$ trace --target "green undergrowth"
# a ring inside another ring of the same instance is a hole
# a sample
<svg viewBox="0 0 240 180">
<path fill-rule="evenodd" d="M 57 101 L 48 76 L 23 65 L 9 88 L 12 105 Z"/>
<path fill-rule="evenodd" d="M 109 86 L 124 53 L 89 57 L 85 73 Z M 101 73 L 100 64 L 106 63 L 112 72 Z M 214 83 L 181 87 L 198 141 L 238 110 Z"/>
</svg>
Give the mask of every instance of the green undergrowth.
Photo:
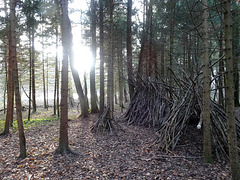
<svg viewBox="0 0 240 180">
<path fill-rule="evenodd" d="M 25 130 L 30 129 L 37 126 L 42 125 L 40 126 L 47 124 L 47 123 L 59 120 L 59 118 L 55 116 L 51 116 L 53 117 L 44 118 L 40 118 L 30 119 L 28 122 L 28 119 L 23 119 L 23 123 L 24 127 Z M 6 121 L 1 119 L 0 122 L 0 132 L 2 132 L 4 128 L 5 122 Z M 18 121 L 14 121 L 13 124 L 13 128 L 12 126 L 13 131 L 16 131 L 18 127 L 17 122 Z"/>
<path fill-rule="evenodd" d="M 44 125 L 50 122 L 59 120 L 59 118 L 55 116 L 51 116 L 53 117 L 43 118 L 30 119 L 29 121 L 26 119 L 23 120 L 24 128 L 25 129 L 29 129 L 34 126 L 43 125 Z M 17 122 L 15 121 L 13 125 L 13 127 L 17 129 Z"/>
<path fill-rule="evenodd" d="M 27 111 L 23 112 L 23 120 L 24 128 L 25 130 L 33 128 L 39 126 L 45 125 L 51 122 L 60 120 L 58 119 L 60 118 L 52 114 L 53 110 L 51 109 L 46 110 L 44 109 L 39 108 L 39 110 L 31 115 L 31 118 L 28 122 L 27 115 Z M 69 113 L 68 118 L 72 120 L 76 119 L 79 115 L 79 113 L 76 108 L 75 110 L 73 107 L 73 109 L 69 109 Z M 0 133 L 3 132 L 5 124 L 5 114 L 1 113 L 0 114 Z M 16 114 L 14 114 L 14 120 L 13 124 L 12 131 L 17 131 L 17 127 Z"/>
<path fill-rule="evenodd" d="M 0 133 L 3 132 L 4 127 L 5 123 L 5 120 L 0 119 Z"/>
</svg>

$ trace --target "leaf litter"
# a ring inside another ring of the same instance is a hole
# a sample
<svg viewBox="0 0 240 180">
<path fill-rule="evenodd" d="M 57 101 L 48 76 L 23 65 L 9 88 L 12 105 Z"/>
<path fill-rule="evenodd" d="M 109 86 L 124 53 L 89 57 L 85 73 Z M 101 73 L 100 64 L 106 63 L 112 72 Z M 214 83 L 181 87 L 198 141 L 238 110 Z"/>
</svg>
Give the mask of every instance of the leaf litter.
<svg viewBox="0 0 240 180">
<path fill-rule="evenodd" d="M 230 179 L 230 172 L 228 162 L 215 162 L 212 164 L 203 163 L 202 158 L 202 146 L 201 133 L 194 130 L 192 134 L 181 139 L 179 144 L 174 152 L 166 153 L 157 150 L 153 142 L 156 137 L 154 129 L 144 127 L 129 125 L 121 123 L 122 130 L 117 130 L 113 135 L 106 132 L 92 133 L 90 129 L 97 117 L 93 115 L 88 118 L 81 118 L 69 121 L 69 142 L 71 149 L 78 153 L 80 156 L 68 155 L 67 157 L 59 155 L 54 156 L 54 152 L 58 145 L 59 131 L 59 121 L 55 121 L 29 129 L 25 132 L 28 156 L 22 160 L 17 158 L 19 153 L 18 140 L 18 134 L 14 131 L 10 136 L 0 137 L 0 179 L 26 179 L 30 180 L 39 179 L 111 179 L 119 179 L 123 180 L 132 179 Z"/>
</svg>

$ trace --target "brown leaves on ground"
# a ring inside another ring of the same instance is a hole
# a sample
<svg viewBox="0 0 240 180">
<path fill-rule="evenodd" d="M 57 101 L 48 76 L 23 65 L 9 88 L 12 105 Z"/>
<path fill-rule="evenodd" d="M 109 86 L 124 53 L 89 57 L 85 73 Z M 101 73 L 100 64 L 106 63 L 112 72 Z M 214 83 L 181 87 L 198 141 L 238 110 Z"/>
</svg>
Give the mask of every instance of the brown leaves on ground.
<svg viewBox="0 0 240 180">
<path fill-rule="evenodd" d="M 187 138 L 173 153 L 168 154 L 157 151 L 155 146 L 151 146 L 155 136 L 154 130 L 142 127 L 122 125 L 122 130 L 117 131 L 116 134 L 111 135 L 107 133 L 101 133 L 93 134 L 90 130 L 93 122 L 98 117 L 92 116 L 89 118 L 73 120 L 69 121 L 69 141 L 71 149 L 80 154 L 79 156 L 71 155 L 66 157 L 58 155 L 54 157 L 54 152 L 58 145 L 59 127 L 59 122 L 52 122 L 46 125 L 37 127 L 26 132 L 28 157 L 23 160 L 17 158 L 19 152 L 17 132 L 7 137 L 0 137 L 0 179 L 87 179 L 180 179 L 230 179 L 229 167 L 228 164 L 219 163 L 211 164 L 203 164 L 201 156 L 201 143 L 193 145 Z"/>
</svg>

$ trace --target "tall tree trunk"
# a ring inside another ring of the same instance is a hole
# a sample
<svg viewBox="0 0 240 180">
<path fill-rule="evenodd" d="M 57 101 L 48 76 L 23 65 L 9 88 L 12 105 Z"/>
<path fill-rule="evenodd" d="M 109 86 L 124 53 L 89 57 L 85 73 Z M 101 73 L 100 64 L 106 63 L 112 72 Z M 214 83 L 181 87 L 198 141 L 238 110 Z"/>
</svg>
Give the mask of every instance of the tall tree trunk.
<svg viewBox="0 0 240 180">
<path fill-rule="evenodd" d="M 95 0 L 91 0 L 91 26 L 92 40 L 91 45 L 92 55 L 92 59 L 93 63 L 90 72 L 90 83 L 91 101 L 91 113 L 96 113 L 98 112 L 97 101 L 96 90 L 95 73 L 96 54 L 96 4 Z"/>
<path fill-rule="evenodd" d="M 182 67 L 185 72 L 186 70 L 185 66 L 186 68 L 186 58 L 187 52 L 186 54 L 187 48 L 186 49 L 187 45 L 186 47 L 187 41 L 187 36 L 185 32 L 183 32 L 182 35 L 182 44 L 183 58 L 181 64 L 182 62 Z"/>
<path fill-rule="evenodd" d="M 114 7 L 113 0 L 110 0 L 108 5 L 109 21 L 108 40 L 108 64 L 107 69 L 108 73 L 107 78 L 107 106 L 103 111 L 103 112 L 99 117 L 99 118 L 95 123 L 92 128 L 92 131 L 95 132 L 99 131 L 100 129 L 104 129 L 109 131 L 112 132 L 115 128 L 113 125 L 112 120 L 114 116 L 113 117 L 114 105 L 114 89 L 113 76 L 114 78 L 113 69 L 113 11 Z"/>
<path fill-rule="evenodd" d="M 125 82 L 124 85 L 124 102 L 127 103 L 128 101 L 128 99 L 126 87 Z"/>
<path fill-rule="evenodd" d="M 18 72 L 17 66 L 16 47 L 16 33 L 15 29 L 16 25 L 15 9 L 16 5 L 16 0 L 10 0 L 10 33 L 9 40 L 10 38 L 9 45 L 9 58 L 13 63 L 13 71 L 15 95 L 15 99 L 17 116 L 18 129 L 19 137 L 20 153 L 19 157 L 21 158 L 25 158 L 27 156 L 26 151 L 26 142 L 25 138 L 23 125 L 22 118 L 22 112 L 21 99 L 19 87 Z"/>
<path fill-rule="evenodd" d="M 68 17 L 67 21 L 69 28 L 67 32 L 68 33 L 69 43 L 69 49 L 70 65 L 72 73 L 73 78 L 77 92 L 79 97 L 81 109 L 81 116 L 83 117 L 87 117 L 89 113 L 88 112 L 88 104 L 86 100 L 86 98 L 83 92 L 83 90 L 79 76 L 79 75 L 77 71 L 74 67 L 74 59 L 72 47 L 72 39 L 71 24 L 70 20 Z"/>
<path fill-rule="evenodd" d="M 30 121 L 31 115 L 31 109 L 32 97 L 31 99 L 32 95 L 32 53 L 31 46 L 31 42 L 30 38 L 31 40 L 30 29 L 29 32 L 29 55 L 30 59 L 28 60 L 30 60 L 29 67 L 29 94 L 28 98 L 29 102 L 28 101 L 29 106 L 28 115 L 28 121 Z"/>
<path fill-rule="evenodd" d="M 107 88 L 107 103 L 110 108 L 110 110 L 109 115 L 108 113 L 110 119 L 113 119 L 114 103 L 114 86 L 113 77 L 114 79 L 113 70 L 113 11 L 114 7 L 113 0 L 110 0 L 109 15 L 110 16 L 109 23 L 109 36 L 108 53 L 108 71 Z"/>
<path fill-rule="evenodd" d="M 46 69 L 47 67 L 46 72 L 46 107 L 48 110 L 49 102 L 48 104 L 49 96 L 49 65 L 48 58 L 49 60 L 48 55 L 46 59 L 47 60 L 46 64 L 47 62 L 47 66 Z"/>
<path fill-rule="evenodd" d="M 45 59 L 44 54 L 44 42 L 43 33 L 42 36 L 42 69 L 43 77 L 42 75 L 43 81 L 43 96 L 44 108 L 47 109 L 46 96 L 46 92 L 45 77 L 45 62 L 44 57 Z"/>
<path fill-rule="evenodd" d="M 56 48 L 55 63 L 55 76 L 54 91 L 54 115 L 58 114 L 57 113 L 57 90 L 58 86 L 57 85 L 59 80 L 58 79 L 58 51 L 57 53 L 58 45 L 58 27 L 57 25 L 55 29 L 56 35 L 56 46 L 55 50 Z"/>
<path fill-rule="evenodd" d="M 188 68 L 187 68 L 190 76 L 193 77 L 193 71 L 194 73 L 193 67 L 194 69 L 193 61 L 191 57 L 192 53 L 191 51 L 191 47 L 193 43 L 192 42 L 192 37 L 190 32 L 188 35 L 188 36 L 187 40 L 188 38 L 187 47 L 187 63 L 188 61 L 187 65 L 188 63 Z"/>
<path fill-rule="evenodd" d="M 233 38 L 234 36 L 233 43 L 233 61 L 234 67 L 233 65 L 234 87 L 234 101 L 235 107 L 239 107 L 240 106 L 239 101 L 239 67 L 239 50 L 240 46 L 239 45 L 239 37 L 240 39 L 239 32 L 239 25 L 238 19 L 234 18 L 235 22 L 233 28 Z M 236 13 L 239 13 L 239 11 L 240 10 L 236 9 Z M 236 15 L 232 17 L 238 17 Z"/>
<path fill-rule="evenodd" d="M 14 37 L 12 36 L 15 34 L 12 34 L 14 30 L 15 31 L 13 24 L 15 23 L 15 19 L 11 19 L 10 22 L 9 41 L 9 49 L 8 68 L 8 72 L 5 73 L 8 73 L 7 88 L 7 112 L 5 122 L 4 130 L 2 134 L 2 135 L 6 135 L 10 133 L 9 132 L 10 125 L 13 121 L 14 103 L 14 89 L 13 74 L 14 76 L 13 67 L 14 50 L 12 46 L 14 46 L 13 42 L 12 42 Z M 16 3 L 13 1 L 11 1 L 10 6 L 11 13 L 13 13 L 14 13 L 14 15 L 12 14 L 11 14 L 11 18 L 15 18 L 15 6 Z"/>
<path fill-rule="evenodd" d="M 170 3 L 170 7 L 171 5 L 170 9 L 171 13 L 170 20 L 170 43 L 169 58 L 169 62 L 170 66 L 169 64 L 170 69 L 173 69 L 173 61 L 174 45 L 174 34 L 175 18 L 175 10 L 176 0 L 171 0 Z M 172 74 L 169 70 L 169 81 L 171 85 L 172 83 Z"/>
<path fill-rule="evenodd" d="M 238 151 L 236 128 L 236 122 L 234 112 L 234 87 L 233 66 L 232 45 L 232 22 L 231 5 L 231 1 L 229 0 L 224 0 L 224 10 L 225 8 L 224 17 L 224 21 L 225 29 L 224 27 L 225 42 L 225 46 L 226 68 L 226 112 L 228 127 L 227 131 L 228 133 L 229 156 L 232 179 L 235 180 L 239 180 L 240 178 L 239 158 Z"/>
<path fill-rule="evenodd" d="M 80 80 L 77 70 L 75 70 L 73 64 L 72 60 L 70 60 L 72 74 L 74 81 L 77 92 L 79 97 L 81 110 L 81 116 L 83 117 L 87 117 L 88 115 L 88 107 L 85 95 L 84 95 L 82 86 Z M 72 59 L 71 57 L 70 59 Z"/>
<path fill-rule="evenodd" d="M 124 84 L 123 79 L 123 54 L 122 50 L 123 52 L 122 41 L 122 34 L 120 34 L 120 39 L 118 45 L 119 43 L 118 54 L 118 68 L 119 84 L 119 105 L 121 109 L 121 112 L 123 112 L 123 106 L 124 108 L 123 101 L 123 87 L 124 89 L 123 85 L 124 87 L 123 82 Z"/>
<path fill-rule="evenodd" d="M 59 25 L 57 22 L 55 27 L 56 39 L 56 45 L 55 50 L 56 48 L 55 63 L 55 80 L 54 97 L 54 112 L 55 116 L 57 114 L 58 117 L 60 117 L 59 102 L 59 73 L 58 66 L 59 68 L 58 51 L 59 36 L 59 32 L 58 29 Z M 55 18 L 58 19 L 59 14 L 60 16 L 59 9 L 59 2 L 58 0 L 54 0 L 55 10 Z"/>
<path fill-rule="evenodd" d="M 224 32 L 220 31 L 219 42 L 219 56 L 220 60 L 219 61 L 219 75 L 220 73 L 219 80 L 219 104 L 220 104 L 224 107 L 225 107 L 225 103 L 223 91 L 224 83 L 224 68 L 223 53 L 223 33 Z"/>
<path fill-rule="evenodd" d="M 141 43 L 141 47 L 139 59 L 138 70 L 138 75 L 142 76 L 145 80 L 146 79 L 151 76 L 150 75 L 152 70 L 152 63 L 149 61 L 153 60 L 151 58 L 151 50 L 152 46 L 150 41 L 151 39 L 151 24 L 152 0 L 150 0 L 150 3 L 147 2 L 149 1 L 145 1 L 146 5 L 146 23 L 144 24 L 142 36 Z"/>
<path fill-rule="evenodd" d="M 69 47 L 70 43 L 69 42 L 69 35 L 68 30 L 69 26 L 68 13 L 68 0 L 61 0 L 62 20 L 61 18 L 62 38 L 63 55 L 62 64 L 62 71 L 61 76 L 62 74 L 61 93 L 61 104 L 60 129 L 60 134 L 59 143 L 58 147 L 55 152 L 56 154 L 60 153 L 60 154 L 64 155 L 71 152 L 70 147 L 69 149 L 68 134 L 68 65 Z"/>
<path fill-rule="evenodd" d="M 87 81 L 86 72 L 84 72 L 84 93 L 87 105 L 88 110 L 89 108 L 88 96 L 88 92 Z"/>
<path fill-rule="evenodd" d="M 3 99 L 4 109 L 4 115 L 6 112 L 6 95 L 7 91 L 8 77 L 8 72 L 7 57 L 7 46 L 4 47 L 6 47 L 5 50 L 4 54 L 5 68 L 5 75 L 4 90 L 4 95 Z M 8 123 L 9 125 L 9 122 Z"/>
<path fill-rule="evenodd" d="M 145 71 L 148 73 L 146 73 L 148 77 L 154 77 L 152 76 L 153 74 L 154 65 L 153 50 L 153 31 L 152 33 L 153 29 L 152 24 L 153 8 L 152 9 L 153 4 L 153 0 L 150 0 L 148 9 L 147 22 L 147 43 L 148 41 L 147 48 L 147 56 L 146 60 L 147 60 L 146 66 L 147 70 Z"/>
<path fill-rule="evenodd" d="M 212 162 L 212 153 L 211 132 L 211 128 L 210 107 L 210 102 L 211 104 L 210 97 L 210 80 L 211 76 L 210 72 L 209 49 L 209 35 L 208 31 L 209 27 L 208 20 L 209 15 L 208 10 L 208 1 L 206 0 L 202 0 L 203 15 L 203 25 L 202 23 L 203 29 L 203 37 L 202 35 L 203 43 L 203 52 L 204 50 L 203 59 L 203 98 L 202 117 L 204 126 L 203 135 L 204 140 L 203 149 L 204 161 L 210 163 Z"/>
<path fill-rule="evenodd" d="M 133 75 L 132 58 L 132 0 L 128 0 L 127 9 L 127 38 L 126 42 L 127 46 L 127 64 L 128 80 L 128 84 L 129 88 L 130 100 L 133 96 L 134 92 L 133 77 L 134 79 Z"/>
<path fill-rule="evenodd" d="M 5 75 L 4 90 L 3 103 L 4 111 L 4 115 L 6 112 L 6 98 L 8 79 L 8 63 L 7 59 L 8 53 L 7 55 L 8 47 L 9 46 L 5 45 L 4 52 L 4 59 L 5 71 Z M 8 13 L 7 2 L 8 1 L 4 0 L 4 9 L 6 20 L 8 17 Z M 9 122 L 8 123 L 9 125 Z M 9 127 L 8 128 L 9 130 Z"/>
<path fill-rule="evenodd" d="M 160 50 L 161 55 L 160 53 L 161 64 L 160 68 L 161 67 L 160 73 L 161 71 L 161 78 L 164 79 L 165 75 L 164 71 L 165 73 L 165 49 L 164 45 L 165 47 L 164 42 L 165 41 L 162 37 L 161 39 Z"/>
<path fill-rule="evenodd" d="M 32 62 L 32 68 L 31 66 L 32 74 L 32 100 L 33 112 L 36 112 L 36 95 L 35 80 L 35 45 L 34 41 L 35 41 L 34 27 L 32 27 L 32 60 L 31 58 Z"/>
<path fill-rule="evenodd" d="M 99 0 L 99 7 L 100 5 L 99 14 L 99 21 L 100 37 L 100 108 L 99 113 L 102 114 L 104 110 L 104 43 L 103 20 L 103 0 Z"/>
</svg>

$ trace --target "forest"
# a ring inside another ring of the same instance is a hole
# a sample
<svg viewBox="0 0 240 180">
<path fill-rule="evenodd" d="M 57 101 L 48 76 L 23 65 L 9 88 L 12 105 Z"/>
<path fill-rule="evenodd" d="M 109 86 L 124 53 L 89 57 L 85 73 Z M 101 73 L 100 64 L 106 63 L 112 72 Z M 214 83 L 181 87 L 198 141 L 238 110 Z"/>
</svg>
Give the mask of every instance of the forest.
<svg viewBox="0 0 240 180">
<path fill-rule="evenodd" d="M 0 97 L 0 180 L 17 179 L 123 179 L 227 179 L 240 180 L 239 156 L 240 152 L 240 103 L 239 99 L 240 33 L 240 5 L 238 0 L 112 0 L 0 0 L 0 88 L 1 92 Z"/>
</svg>

